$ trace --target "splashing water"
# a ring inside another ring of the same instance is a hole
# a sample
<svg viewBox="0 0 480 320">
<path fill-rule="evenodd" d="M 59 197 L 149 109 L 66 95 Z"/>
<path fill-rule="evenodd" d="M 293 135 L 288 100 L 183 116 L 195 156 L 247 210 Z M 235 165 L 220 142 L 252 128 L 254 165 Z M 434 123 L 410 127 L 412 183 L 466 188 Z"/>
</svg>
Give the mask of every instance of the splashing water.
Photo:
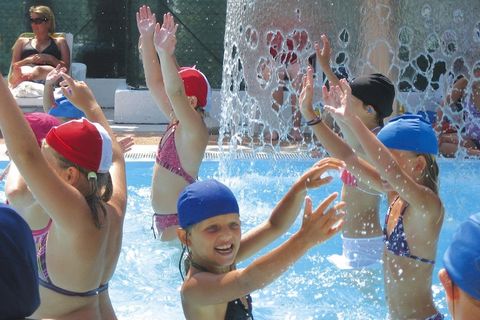
<svg viewBox="0 0 480 320">
<path fill-rule="evenodd" d="M 219 141 L 228 141 L 235 148 L 242 143 L 256 148 L 278 150 L 279 146 L 270 138 L 277 133 L 281 143 L 314 150 L 315 145 L 310 138 L 312 133 L 305 124 L 298 124 L 298 113 L 295 107 L 301 87 L 298 82 L 312 58 L 314 41 L 320 41 L 320 34 L 326 34 L 330 40 L 332 51 L 331 63 L 334 70 L 347 75 L 351 78 L 365 73 L 380 72 L 386 74 L 396 84 L 397 100 L 393 110 L 425 113 L 432 121 L 438 108 L 451 92 L 452 85 L 460 73 L 472 78 L 473 67 L 480 59 L 480 21 L 476 14 L 480 9 L 480 3 L 464 0 L 439 4 L 436 0 L 424 1 L 420 9 L 417 1 L 407 0 L 392 2 L 385 0 L 351 3 L 346 7 L 344 2 L 324 1 L 299 1 L 246 0 L 228 2 L 222 91 L 223 103 L 220 136 Z M 322 109 L 320 87 L 325 80 L 317 67 L 315 107 Z M 459 122 L 459 135 L 466 122 L 479 122 L 475 114 L 467 114 Z M 463 71 L 456 68 L 454 62 L 460 58 L 463 62 Z M 293 139 L 292 132 L 295 127 L 303 139 Z M 465 97 L 471 96 L 472 91 L 470 86 L 466 91 Z M 458 157 L 464 155 L 463 149 L 459 149 Z M 448 119 L 455 117 L 451 113 L 446 115 Z"/>
</svg>

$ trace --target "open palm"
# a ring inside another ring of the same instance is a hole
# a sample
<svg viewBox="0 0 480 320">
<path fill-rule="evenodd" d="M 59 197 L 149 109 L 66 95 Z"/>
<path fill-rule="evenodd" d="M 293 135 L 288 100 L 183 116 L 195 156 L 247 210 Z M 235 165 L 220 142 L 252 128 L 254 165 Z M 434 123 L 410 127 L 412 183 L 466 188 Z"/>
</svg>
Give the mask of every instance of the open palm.
<svg viewBox="0 0 480 320">
<path fill-rule="evenodd" d="M 146 36 L 148 35 L 153 36 L 153 35 L 155 28 L 156 22 L 156 18 L 155 14 L 151 12 L 150 7 L 143 5 L 136 14 L 137 27 L 139 31 L 139 32 L 142 36 Z"/>
<path fill-rule="evenodd" d="M 174 24 L 173 16 L 169 13 L 164 14 L 162 27 L 157 23 L 154 34 L 154 42 L 157 52 L 164 52 L 168 54 L 173 54 L 175 49 L 176 41 L 176 36 L 175 36 L 178 25 Z"/>
</svg>

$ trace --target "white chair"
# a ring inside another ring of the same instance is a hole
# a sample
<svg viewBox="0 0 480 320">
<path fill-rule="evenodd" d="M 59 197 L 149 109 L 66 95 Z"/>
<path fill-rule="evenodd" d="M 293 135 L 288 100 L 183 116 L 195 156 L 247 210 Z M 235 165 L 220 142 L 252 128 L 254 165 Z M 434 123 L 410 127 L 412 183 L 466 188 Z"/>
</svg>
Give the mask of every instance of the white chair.
<svg viewBox="0 0 480 320">
<path fill-rule="evenodd" d="M 55 33 L 52 37 L 64 37 L 70 50 L 70 58 L 71 64 L 69 74 L 75 79 L 84 81 L 86 78 L 87 66 L 82 63 L 72 62 L 73 52 L 73 33 Z M 18 105 L 23 107 L 30 106 L 35 107 L 39 107 L 43 105 L 43 96 L 42 98 L 43 90 L 42 93 L 37 96 L 27 97 L 15 97 Z M 33 39 L 34 33 L 22 33 L 19 37 L 32 37 Z M 58 93 L 56 90 L 56 97 Z M 38 92 L 40 93 L 40 89 Z"/>
</svg>

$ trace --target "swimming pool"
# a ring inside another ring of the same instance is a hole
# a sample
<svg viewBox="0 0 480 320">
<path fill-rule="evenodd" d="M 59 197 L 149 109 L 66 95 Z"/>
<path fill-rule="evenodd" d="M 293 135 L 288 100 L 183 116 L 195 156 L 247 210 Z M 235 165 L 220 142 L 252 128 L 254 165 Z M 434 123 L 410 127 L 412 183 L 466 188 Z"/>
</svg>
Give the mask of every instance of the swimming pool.
<svg viewBox="0 0 480 320">
<path fill-rule="evenodd" d="M 150 185 L 153 162 L 127 161 L 128 192 L 129 196 L 122 251 L 115 274 L 110 284 L 110 295 L 119 319 L 183 319 L 179 291 L 181 280 L 178 269 L 179 245 L 166 244 L 154 239 L 151 229 Z M 337 236 L 328 242 L 312 249 L 280 278 L 270 285 L 252 294 L 255 319 L 385 319 L 387 311 L 384 300 L 382 269 L 338 270 L 325 259 L 330 254 L 341 252 L 341 237 Z M 239 201 L 243 231 L 248 230 L 268 217 L 273 207 L 299 175 L 316 161 L 274 160 L 238 160 L 224 162 L 208 160 L 201 164 L 200 179 L 215 178 L 221 180 L 231 188 Z M 480 211 L 480 203 L 474 200 L 472 195 L 480 193 L 480 167 L 475 160 L 441 160 L 440 164 L 440 192 L 446 208 L 446 215 L 440 238 L 436 260 L 440 261 L 452 235 L 458 224 L 471 214 Z M 441 312 L 448 313 L 441 285 L 436 275 L 442 264 L 437 262 L 433 278 L 434 298 Z M 341 188 L 341 180 L 335 179 L 328 186 L 308 192 L 317 205 L 326 195 Z M 264 253 L 276 246 L 299 228 L 301 219 L 298 219 L 287 234 L 259 254 Z M 0 186 L 0 197 L 5 200 L 3 181 Z M 383 220 L 386 206 L 384 202 L 381 216 Z M 4 168 L 7 163 L 1 162 L 0 167 Z"/>
</svg>

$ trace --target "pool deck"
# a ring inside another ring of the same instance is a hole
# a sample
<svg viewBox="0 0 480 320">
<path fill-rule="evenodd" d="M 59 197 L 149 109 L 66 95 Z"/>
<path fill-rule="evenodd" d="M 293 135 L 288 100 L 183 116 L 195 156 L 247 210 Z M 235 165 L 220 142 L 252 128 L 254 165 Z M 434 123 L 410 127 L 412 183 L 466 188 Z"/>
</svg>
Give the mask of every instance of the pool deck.
<svg viewBox="0 0 480 320">
<path fill-rule="evenodd" d="M 133 136 L 135 145 L 132 148 L 126 155 L 126 160 L 154 160 L 155 153 L 159 142 L 167 126 L 166 124 L 120 124 L 113 122 L 114 114 L 113 109 L 109 108 L 104 110 L 106 116 L 109 121 L 112 128 L 119 138 L 129 136 Z M 305 144 L 301 145 L 295 142 L 286 143 L 282 142 L 279 146 L 277 141 L 272 144 L 255 151 L 250 147 L 246 145 L 240 145 L 235 148 L 235 156 L 247 159 L 251 159 L 253 154 L 255 158 L 265 159 L 268 158 L 305 159 L 320 156 L 309 153 L 306 148 Z M 233 148 L 226 146 L 219 147 L 217 132 L 212 130 L 206 152 L 205 159 L 217 159 L 222 152 L 227 152 Z M 0 136 L 0 161 L 6 161 L 10 159 L 5 155 L 6 149 L 4 141 Z M 26 112 L 43 112 L 38 108 L 34 108 L 23 111 Z M 308 137 L 305 142 L 309 142 Z"/>
</svg>

